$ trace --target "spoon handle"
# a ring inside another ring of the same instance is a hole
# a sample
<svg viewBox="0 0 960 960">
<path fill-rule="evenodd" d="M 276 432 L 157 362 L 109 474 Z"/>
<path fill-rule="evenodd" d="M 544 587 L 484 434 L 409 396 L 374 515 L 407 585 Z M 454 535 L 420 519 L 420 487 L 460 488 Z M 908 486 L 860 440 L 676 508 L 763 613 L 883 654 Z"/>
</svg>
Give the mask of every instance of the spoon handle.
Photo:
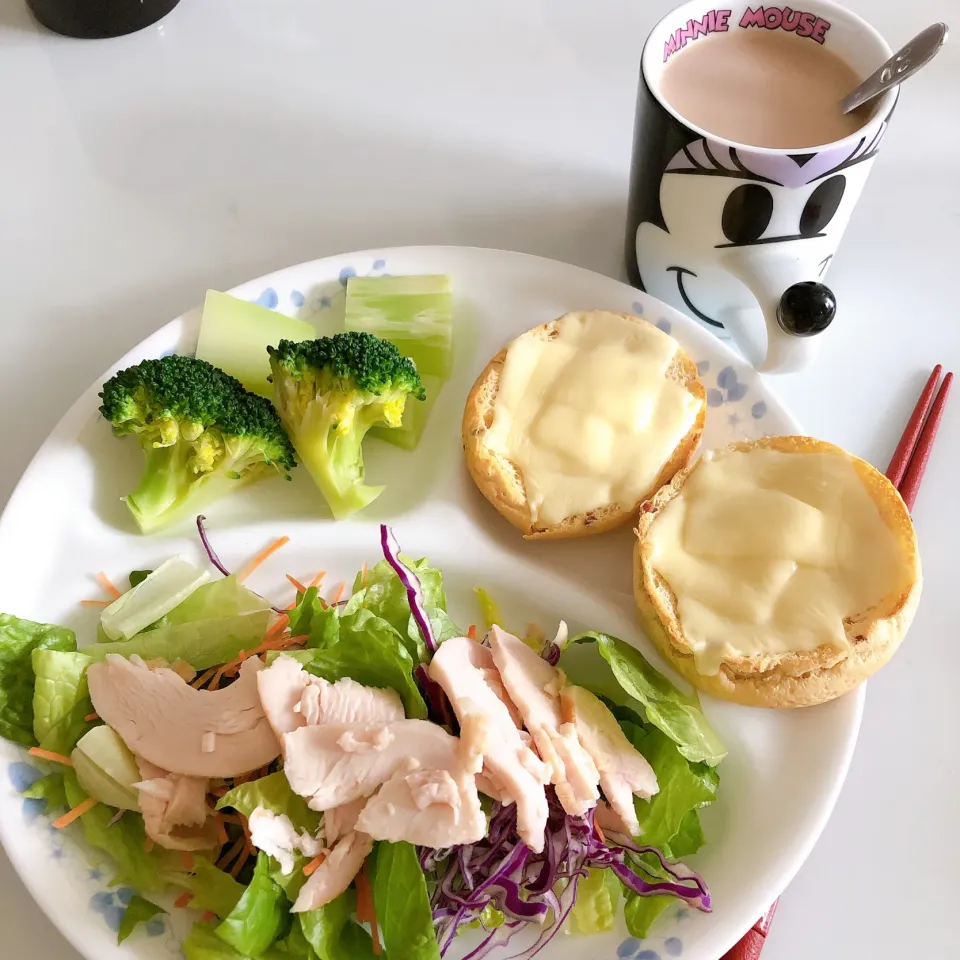
<svg viewBox="0 0 960 960">
<path fill-rule="evenodd" d="M 932 59 L 946 40 L 948 35 L 947 24 L 937 23 L 926 28 L 901 49 L 841 102 L 841 108 L 845 115 L 891 87 L 898 84 L 918 71 Z"/>
</svg>

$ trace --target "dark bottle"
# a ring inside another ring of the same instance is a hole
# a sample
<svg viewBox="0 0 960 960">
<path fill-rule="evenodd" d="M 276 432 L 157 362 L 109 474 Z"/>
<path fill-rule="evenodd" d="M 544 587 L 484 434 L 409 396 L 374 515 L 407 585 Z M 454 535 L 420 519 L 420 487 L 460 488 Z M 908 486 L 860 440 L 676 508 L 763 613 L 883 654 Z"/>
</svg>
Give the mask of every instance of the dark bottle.
<svg viewBox="0 0 960 960">
<path fill-rule="evenodd" d="M 180 0 L 27 0 L 27 4 L 38 21 L 52 31 L 67 36 L 88 39 L 111 38 L 138 31 L 158 21 L 175 7 Z"/>
</svg>

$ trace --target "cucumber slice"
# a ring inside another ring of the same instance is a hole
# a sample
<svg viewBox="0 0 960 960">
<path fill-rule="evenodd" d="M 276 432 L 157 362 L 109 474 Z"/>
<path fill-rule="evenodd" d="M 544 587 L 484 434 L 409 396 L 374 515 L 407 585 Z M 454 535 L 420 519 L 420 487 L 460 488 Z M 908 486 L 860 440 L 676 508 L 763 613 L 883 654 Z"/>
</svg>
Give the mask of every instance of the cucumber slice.
<svg viewBox="0 0 960 960">
<path fill-rule="evenodd" d="M 78 781 L 87 794 L 108 805 L 122 809 L 135 810 L 139 808 L 137 791 L 133 785 L 142 779 L 134 755 L 110 726 L 102 725 L 93 728 L 80 739 L 71 755 Z"/>
<path fill-rule="evenodd" d="M 104 634 L 111 640 L 128 640 L 172 610 L 190 596 L 196 589 L 209 580 L 210 575 L 208 571 L 201 570 L 182 557 L 178 556 L 169 559 L 129 591 L 125 593 L 103 610 L 100 623 Z"/>
<path fill-rule="evenodd" d="M 315 338 L 318 334 L 312 325 L 251 302 L 244 301 L 214 290 L 208 290 L 204 304 L 196 356 L 207 361 L 240 380 L 245 388 L 268 398 L 272 397 L 272 388 L 268 380 L 270 369 L 266 346 L 275 346 L 283 339 L 301 341 Z"/>
<path fill-rule="evenodd" d="M 400 352 L 414 360 L 421 377 L 432 376 L 446 380 L 451 373 L 453 356 L 452 300 L 450 277 L 445 276 L 401 276 L 397 277 L 351 277 L 347 284 L 344 327 L 348 331 L 365 331 L 394 343 Z"/>
</svg>

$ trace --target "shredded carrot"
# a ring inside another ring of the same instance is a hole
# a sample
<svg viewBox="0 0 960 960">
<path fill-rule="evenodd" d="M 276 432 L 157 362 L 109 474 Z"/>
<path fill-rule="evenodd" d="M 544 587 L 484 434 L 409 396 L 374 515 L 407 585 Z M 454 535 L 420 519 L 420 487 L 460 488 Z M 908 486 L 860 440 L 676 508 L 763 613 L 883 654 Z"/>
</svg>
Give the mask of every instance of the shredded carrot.
<svg viewBox="0 0 960 960">
<path fill-rule="evenodd" d="M 211 790 L 210 793 L 219 798 L 225 795 L 231 788 L 226 785 L 221 786 Z"/>
<path fill-rule="evenodd" d="M 326 571 L 321 571 L 310 581 L 309 587 L 319 587 L 322 581 L 326 574 Z"/>
<path fill-rule="evenodd" d="M 89 722 L 94 721 L 99 719 L 99 714 L 95 711 L 85 715 L 84 720 L 85 722 Z"/>
<path fill-rule="evenodd" d="M 219 689 L 220 683 L 229 665 L 224 665 L 217 670 L 207 689 L 211 691 L 215 691 Z"/>
<path fill-rule="evenodd" d="M 220 843 L 221 847 L 225 845 L 229 842 L 229 837 L 226 830 L 224 822 L 221 816 L 217 815 L 214 819 L 218 842 Z"/>
<path fill-rule="evenodd" d="M 281 614 L 266 632 L 263 639 L 268 640 L 284 629 L 289 625 L 290 619 L 287 614 Z"/>
<path fill-rule="evenodd" d="M 42 759 L 72 767 L 73 765 L 71 758 L 62 754 L 36 747 L 32 747 L 27 752 L 31 755 L 36 757 Z"/>
<path fill-rule="evenodd" d="M 599 824 L 594 820 L 594 826 L 599 839 L 604 845 L 608 845 L 604 834 Z"/>
<path fill-rule="evenodd" d="M 145 852 L 149 854 L 153 850 L 154 846 L 154 841 L 150 836 L 145 838 L 144 846 Z"/>
<path fill-rule="evenodd" d="M 471 624 L 467 632 L 467 637 L 472 640 L 476 640 L 477 631 L 475 624 Z"/>
<path fill-rule="evenodd" d="M 120 597 L 121 593 L 103 572 L 97 572 L 96 578 L 108 595 L 115 599 Z"/>
<path fill-rule="evenodd" d="M 89 797 L 60 817 L 52 822 L 52 826 L 56 829 L 62 829 L 64 828 L 86 813 L 100 802 L 95 798 Z"/>
<path fill-rule="evenodd" d="M 194 859 L 192 854 L 188 851 L 180 851 L 180 856 L 183 867 L 188 872 L 192 872 L 194 869 Z"/>
<path fill-rule="evenodd" d="M 289 542 L 289 536 L 282 536 L 269 545 L 261 551 L 246 564 L 236 576 L 237 582 L 242 582 L 260 566 L 270 556 Z"/>
<path fill-rule="evenodd" d="M 201 923 L 209 923 L 218 918 L 214 912 L 207 910 L 203 915 L 201 919 Z"/>
<path fill-rule="evenodd" d="M 96 607 L 107 607 L 114 601 L 110 600 L 84 599 L 80 601 L 81 606 Z"/>
<path fill-rule="evenodd" d="M 379 956 L 381 952 L 378 929 L 372 892 L 367 873 L 367 863 L 365 862 L 355 879 L 355 883 L 357 890 L 357 904 L 356 911 L 358 920 L 370 923 L 374 955 Z"/>
<path fill-rule="evenodd" d="M 245 838 L 240 838 L 234 842 L 226 853 L 217 861 L 216 865 L 218 869 L 225 870 L 239 853 L 242 851 L 246 844 Z"/>
<path fill-rule="evenodd" d="M 286 573 L 286 577 L 288 580 L 295 588 L 300 594 L 305 594 L 308 588 L 302 583 L 291 575 Z"/>
<path fill-rule="evenodd" d="M 312 875 L 326 859 L 326 853 L 321 853 L 303 867 L 303 874 L 308 877 Z"/>
<path fill-rule="evenodd" d="M 346 582 L 342 582 L 338 587 L 335 592 L 330 602 L 331 605 L 337 604 L 341 599 L 346 588 Z"/>
<path fill-rule="evenodd" d="M 193 898 L 192 892 L 183 892 L 174 902 L 174 906 L 179 909 L 182 909 L 188 907 Z"/>
<path fill-rule="evenodd" d="M 207 670 L 194 679 L 194 680 L 189 684 L 195 688 L 200 688 L 215 675 L 218 669 L 217 667 L 212 667 Z"/>
<path fill-rule="evenodd" d="M 112 826 L 121 820 L 127 811 L 122 809 L 117 811 L 114 815 L 108 822 L 107 826 Z"/>
<path fill-rule="evenodd" d="M 254 852 L 253 846 L 246 840 L 241 854 L 230 870 L 230 874 L 236 879 L 243 867 Z"/>
<path fill-rule="evenodd" d="M 242 825 L 243 822 L 239 814 L 220 813 L 219 815 L 223 821 L 240 825 Z"/>
</svg>

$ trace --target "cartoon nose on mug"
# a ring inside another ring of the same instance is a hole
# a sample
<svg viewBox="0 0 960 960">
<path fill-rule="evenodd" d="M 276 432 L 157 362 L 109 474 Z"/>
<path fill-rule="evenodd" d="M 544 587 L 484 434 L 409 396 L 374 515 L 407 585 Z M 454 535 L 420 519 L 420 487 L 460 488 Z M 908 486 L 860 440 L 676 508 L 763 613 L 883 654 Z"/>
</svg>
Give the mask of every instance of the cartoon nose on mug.
<svg viewBox="0 0 960 960">
<path fill-rule="evenodd" d="M 766 349 L 751 351 L 764 358 L 757 364 L 760 370 L 766 372 L 794 372 L 809 363 L 817 346 L 816 336 L 827 328 L 836 314 L 836 299 L 829 287 L 819 281 L 809 279 L 807 259 L 791 251 L 796 242 L 791 238 L 783 240 L 783 250 L 775 252 L 768 246 L 762 250 L 745 252 L 741 249 L 721 255 L 719 263 L 725 271 L 742 282 L 760 307 L 766 330 Z M 742 309 L 732 305 L 722 312 L 725 325 L 745 347 L 751 340 L 749 322 Z"/>
</svg>

